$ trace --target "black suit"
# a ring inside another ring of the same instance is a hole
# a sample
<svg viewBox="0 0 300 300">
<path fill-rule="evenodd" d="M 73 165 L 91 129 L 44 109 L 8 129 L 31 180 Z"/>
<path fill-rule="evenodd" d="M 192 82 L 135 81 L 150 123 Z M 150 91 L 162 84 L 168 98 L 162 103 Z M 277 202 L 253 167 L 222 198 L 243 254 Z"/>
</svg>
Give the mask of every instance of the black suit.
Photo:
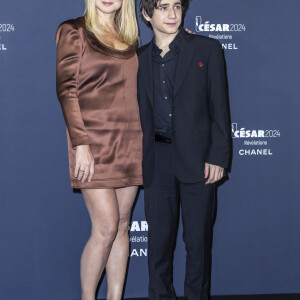
<svg viewBox="0 0 300 300">
<path fill-rule="evenodd" d="M 186 262 L 185 295 L 188 300 L 207 300 L 209 293 L 211 250 L 212 215 L 215 197 L 215 184 L 204 185 L 204 162 L 228 168 L 230 149 L 230 131 L 225 64 L 221 45 L 215 40 L 197 35 L 191 35 L 184 32 L 180 47 L 175 78 L 172 111 L 172 144 L 166 144 L 155 141 L 153 107 L 152 43 L 147 44 L 138 50 L 139 63 L 138 84 L 138 96 L 143 136 L 143 165 L 145 209 L 146 218 L 149 226 L 148 239 L 149 299 L 176 299 L 172 281 L 172 256 L 176 238 L 176 228 L 179 212 L 179 203 L 181 207 L 184 232 L 183 237 L 186 247 L 187 255 Z"/>
<path fill-rule="evenodd" d="M 230 154 L 230 131 L 226 82 L 225 65 L 221 45 L 215 40 L 206 37 L 184 33 L 178 63 L 174 88 L 173 119 L 173 149 L 176 161 L 175 172 L 179 179 L 187 183 L 204 181 L 204 162 L 209 163 L 227 168 Z M 139 64 L 138 87 L 138 95 L 143 135 L 143 174 L 144 186 L 150 185 L 152 179 L 154 162 L 154 141 L 153 106 L 153 85 L 151 43 L 138 49 Z M 198 64 L 203 63 L 203 68 Z"/>
</svg>

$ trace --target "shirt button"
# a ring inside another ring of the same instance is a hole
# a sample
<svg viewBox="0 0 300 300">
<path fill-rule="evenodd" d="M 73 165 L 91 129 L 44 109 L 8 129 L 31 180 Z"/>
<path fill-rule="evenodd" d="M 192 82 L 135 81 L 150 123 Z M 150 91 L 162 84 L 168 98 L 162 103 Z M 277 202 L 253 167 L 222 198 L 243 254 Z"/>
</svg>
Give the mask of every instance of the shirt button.
<svg viewBox="0 0 300 300">
<path fill-rule="evenodd" d="M 162 67 L 164 67 L 164 64 L 162 64 Z"/>
<path fill-rule="evenodd" d="M 172 114 L 169 114 L 169 117 L 172 117 Z"/>
<path fill-rule="evenodd" d="M 162 82 L 165 84 L 165 81 Z"/>
<path fill-rule="evenodd" d="M 165 97 L 165 99 L 168 99 L 168 97 Z"/>
</svg>

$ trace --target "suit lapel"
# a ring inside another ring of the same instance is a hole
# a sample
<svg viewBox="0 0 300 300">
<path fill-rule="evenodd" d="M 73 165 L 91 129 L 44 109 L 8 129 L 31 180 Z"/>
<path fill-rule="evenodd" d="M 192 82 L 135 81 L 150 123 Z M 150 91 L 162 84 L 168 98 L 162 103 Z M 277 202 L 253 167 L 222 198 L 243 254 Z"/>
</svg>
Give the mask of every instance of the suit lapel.
<svg viewBox="0 0 300 300">
<path fill-rule="evenodd" d="M 175 97 L 179 90 L 182 84 L 189 69 L 190 65 L 193 60 L 195 53 L 193 53 L 197 50 L 190 48 L 189 39 L 189 34 L 185 33 L 184 34 L 184 38 L 183 38 L 181 43 L 179 55 L 176 69 L 174 87 L 174 97 Z"/>
<path fill-rule="evenodd" d="M 153 75 L 152 56 L 152 43 L 150 42 L 147 48 L 141 56 L 140 68 L 142 71 L 143 76 L 144 80 L 144 85 L 146 88 L 147 93 L 152 106 L 153 108 Z"/>
</svg>

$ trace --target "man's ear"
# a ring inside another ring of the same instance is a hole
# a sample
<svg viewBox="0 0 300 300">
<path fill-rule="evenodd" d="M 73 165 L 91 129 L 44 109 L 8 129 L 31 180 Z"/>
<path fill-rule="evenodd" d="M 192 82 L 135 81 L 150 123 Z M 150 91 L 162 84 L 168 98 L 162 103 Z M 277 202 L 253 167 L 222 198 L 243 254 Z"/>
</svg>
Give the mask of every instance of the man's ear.
<svg viewBox="0 0 300 300">
<path fill-rule="evenodd" d="M 149 23 L 151 19 L 148 15 L 144 9 L 143 8 L 142 13 L 143 16 Z"/>
</svg>

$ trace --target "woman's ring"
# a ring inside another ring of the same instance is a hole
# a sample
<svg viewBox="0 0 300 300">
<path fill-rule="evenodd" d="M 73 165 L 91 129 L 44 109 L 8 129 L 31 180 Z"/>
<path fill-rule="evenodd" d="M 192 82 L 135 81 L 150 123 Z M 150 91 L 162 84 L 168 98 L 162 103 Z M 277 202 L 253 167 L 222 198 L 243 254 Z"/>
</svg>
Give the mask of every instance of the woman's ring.
<svg viewBox="0 0 300 300">
<path fill-rule="evenodd" d="M 78 170 L 81 172 L 86 172 L 83 170 Z"/>
</svg>

